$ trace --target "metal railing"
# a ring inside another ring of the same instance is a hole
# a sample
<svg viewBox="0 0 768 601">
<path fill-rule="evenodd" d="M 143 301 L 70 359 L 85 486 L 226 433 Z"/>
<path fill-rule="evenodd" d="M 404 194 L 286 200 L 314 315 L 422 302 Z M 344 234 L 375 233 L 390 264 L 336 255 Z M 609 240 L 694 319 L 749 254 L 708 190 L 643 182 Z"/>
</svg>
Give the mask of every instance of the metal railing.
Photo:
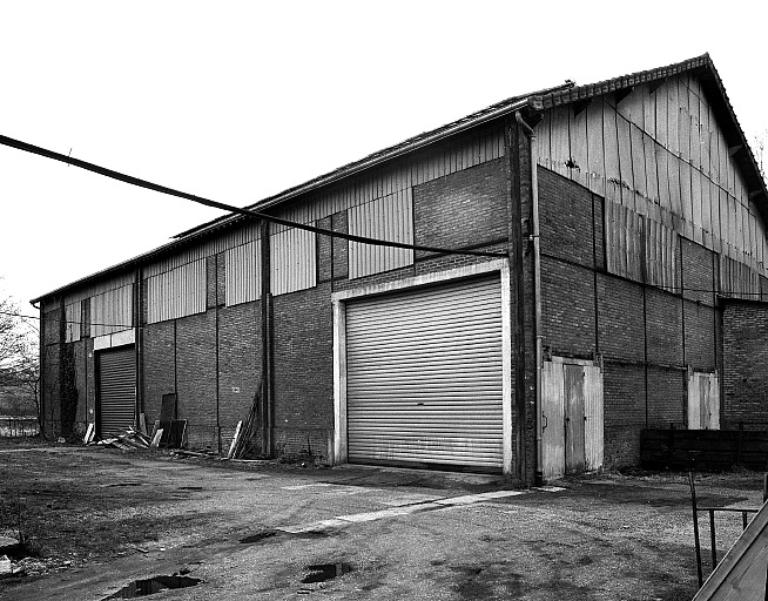
<svg viewBox="0 0 768 601">
<path fill-rule="evenodd" d="M 13 438 L 35 436 L 39 434 L 39 425 L 38 420 L 35 416 L 29 417 L 3 416 L 0 419 L 0 437 Z"/>
<path fill-rule="evenodd" d="M 691 496 L 694 536 L 697 568 L 698 586 L 702 588 L 703 582 L 700 534 L 699 529 L 699 513 L 707 512 L 709 519 L 710 541 L 710 547 L 712 570 L 716 568 L 718 562 L 717 555 L 717 542 L 715 514 L 721 512 L 727 514 L 741 514 L 742 531 L 746 529 L 749 522 L 748 515 L 759 513 L 760 507 L 720 507 L 698 506 L 693 472 L 689 472 L 689 483 Z M 762 498 L 764 503 L 768 498 L 768 473 L 764 477 Z"/>
</svg>

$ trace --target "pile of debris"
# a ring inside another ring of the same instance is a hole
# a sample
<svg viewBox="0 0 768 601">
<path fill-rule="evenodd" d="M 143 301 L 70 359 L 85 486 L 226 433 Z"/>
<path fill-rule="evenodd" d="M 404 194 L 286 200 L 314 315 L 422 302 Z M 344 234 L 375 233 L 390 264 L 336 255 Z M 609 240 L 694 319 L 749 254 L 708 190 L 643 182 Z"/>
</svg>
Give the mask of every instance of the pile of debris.
<svg viewBox="0 0 768 601">
<path fill-rule="evenodd" d="M 127 431 L 116 436 L 103 439 L 102 440 L 86 442 L 86 444 L 90 444 L 115 448 L 125 451 L 133 451 L 139 449 L 157 448 L 157 444 L 153 444 L 154 440 L 148 436 L 134 429 L 129 427 Z"/>
</svg>

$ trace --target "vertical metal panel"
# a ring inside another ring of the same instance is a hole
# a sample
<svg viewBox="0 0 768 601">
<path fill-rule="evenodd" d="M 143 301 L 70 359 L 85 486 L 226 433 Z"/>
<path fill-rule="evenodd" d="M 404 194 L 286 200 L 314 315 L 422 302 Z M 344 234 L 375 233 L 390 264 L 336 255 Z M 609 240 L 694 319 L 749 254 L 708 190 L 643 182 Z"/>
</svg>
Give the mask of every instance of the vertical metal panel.
<svg viewBox="0 0 768 601">
<path fill-rule="evenodd" d="M 559 478 L 565 475 L 565 424 L 564 367 L 563 363 L 555 363 L 551 361 L 544 361 L 542 369 L 542 417 L 544 422 L 542 436 L 542 473 L 545 480 L 551 480 Z"/>
<path fill-rule="evenodd" d="M 314 287 L 316 283 L 317 268 L 316 245 L 316 233 L 294 228 L 291 228 L 270 236 L 270 258 L 271 288 L 273 295 L 278 295 Z"/>
<path fill-rule="evenodd" d="M 90 317 L 91 323 L 90 328 L 91 336 L 96 337 L 132 328 L 133 320 L 133 308 L 132 303 L 133 285 L 128 285 L 120 288 L 108 291 L 92 297 L 90 301 Z"/>
<path fill-rule="evenodd" d="M 411 188 L 352 208 L 348 209 L 348 225 L 350 234 L 412 244 L 413 240 L 412 199 Z M 413 264 L 413 250 L 349 242 L 349 263 L 350 279 L 361 277 Z"/>
<path fill-rule="evenodd" d="M 348 304 L 346 311 L 346 332 L 348 455 L 351 461 L 370 462 L 411 462 L 503 468 L 503 401 L 502 312 L 500 282 L 497 278 L 472 280 L 424 289 L 416 289 Z"/>
<path fill-rule="evenodd" d="M 584 386 L 585 402 L 585 447 L 586 469 L 590 471 L 597 470 L 603 466 L 604 458 L 604 414 L 603 391 L 603 380 L 602 371 L 599 366 L 585 366 L 585 382 Z"/>
<path fill-rule="evenodd" d="M 117 349 L 98 352 L 98 389 L 99 433 L 102 437 L 113 436 L 123 432 L 128 428 L 135 425 L 135 346 L 130 346 Z"/>
<path fill-rule="evenodd" d="M 253 301 L 260 297 L 261 285 L 261 245 L 259 240 L 230 249 L 225 253 L 225 301 L 227 306 Z"/>
<path fill-rule="evenodd" d="M 81 301 L 76 301 L 76 302 L 65 305 L 65 342 L 75 342 L 80 340 L 81 330 Z"/>
<path fill-rule="evenodd" d="M 207 279 L 206 259 L 196 261 L 180 266 L 172 270 L 148 278 L 147 285 L 148 323 L 155 323 L 206 311 L 207 287 Z"/>
</svg>

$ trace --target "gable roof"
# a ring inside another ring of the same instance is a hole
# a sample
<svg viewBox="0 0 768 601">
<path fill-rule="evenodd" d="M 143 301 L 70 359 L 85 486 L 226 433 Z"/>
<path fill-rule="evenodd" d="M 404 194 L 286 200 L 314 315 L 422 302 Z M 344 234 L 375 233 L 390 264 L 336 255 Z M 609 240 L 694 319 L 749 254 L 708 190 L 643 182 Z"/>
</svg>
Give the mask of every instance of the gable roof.
<svg viewBox="0 0 768 601">
<path fill-rule="evenodd" d="M 668 78 L 685 73 L 693 73 L 697 75 L 721 125 L 728 144 L 748 186 L 750 197 L 760 197 L 762 201 L 758 205 L 764 218 L 768 221 L 768 193 L 758 165 L 736 116 L 719 75 L 708 53 L 684 61 L 577 87 L 570 79 L 561 85 L 506 99 L 448 124 L 412 137 L 294 187 L 245 207 L 262 211 L 279 205 L 456 135 L 509 115 L 519 110 L 531 118 L 549 109 L 568 104 L 587 101 L 598 96 L 629 90 L 638 85 L 663 81 Z M 47 293 L 31 301 L 35 304 L 44 298 L 109 275 L 132 268 L 191 244 L 200 238 L 240 222 L 249 217 L 229 214 L 204 223 L 175 235 L 169 243 Z"/>
</svg>

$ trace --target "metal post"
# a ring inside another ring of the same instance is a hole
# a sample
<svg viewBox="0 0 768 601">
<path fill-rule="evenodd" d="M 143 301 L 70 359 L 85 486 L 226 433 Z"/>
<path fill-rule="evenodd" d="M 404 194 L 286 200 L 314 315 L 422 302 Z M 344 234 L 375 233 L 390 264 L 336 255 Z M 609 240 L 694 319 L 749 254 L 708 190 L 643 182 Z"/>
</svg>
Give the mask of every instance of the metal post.
<svg viewBox="0 0 768 601">
<path fill-rule="evenodd" d="M 711 537 L 711 547 L 712 569 L 714 570 L 717 564 L 716 538 L 715 529 L 715 521 L 714 516 L 715 514 L 714 509 L 709 509 L 710 539 Z"/>
<path fill-rule="evenodd" d="M 699 529 L 698 524 L 697 505 L 693 473 L 689 471 L 689 481 L 691 496 L 693 522 L 695 546 L 697 568 L 698 584 L 699 588 L 701 588 L 703 581 L 701 559 L 701 551 Z"/>
</svg>

